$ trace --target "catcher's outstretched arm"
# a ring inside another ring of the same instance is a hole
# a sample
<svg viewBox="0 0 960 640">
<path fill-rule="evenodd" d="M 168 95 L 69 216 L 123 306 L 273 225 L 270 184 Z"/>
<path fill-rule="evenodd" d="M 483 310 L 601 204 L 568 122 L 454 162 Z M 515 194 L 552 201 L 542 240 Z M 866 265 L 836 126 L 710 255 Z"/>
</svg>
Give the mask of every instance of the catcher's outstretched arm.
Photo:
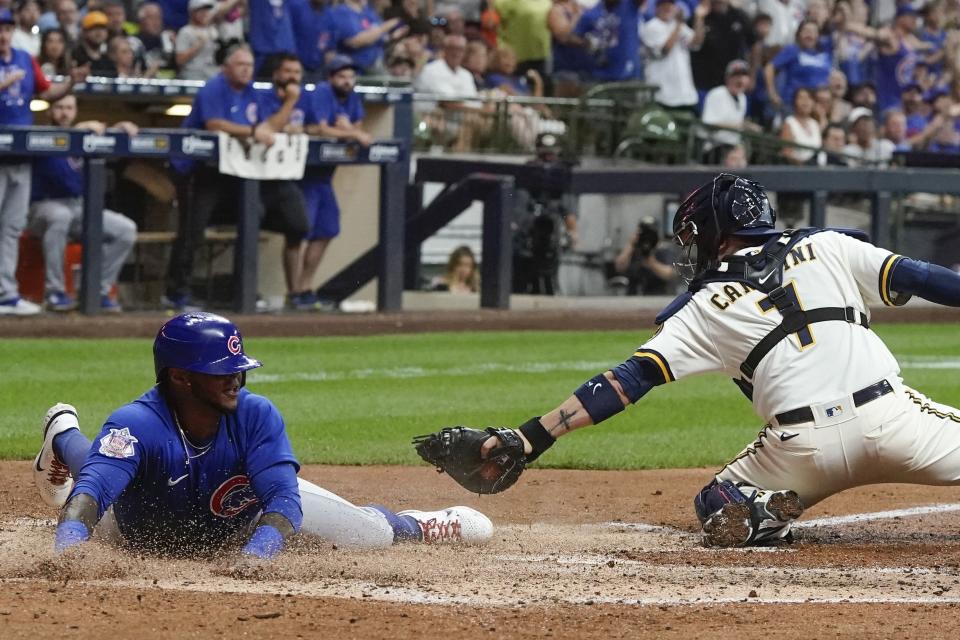
<svg viewBox="0 0 960 640">
<path fill-rule="evenodd" d="M 556 439 L 574 430 L 598 423 L 620 412 L 628 405 L 637 401 L 655 386 L 671 381 L 672 375 L 662 358 L 654 351 L 641 348 L 629 359 L 611 370 L 593 377 L 575 390 L 573 394 L 558 407 L 541 417 L 532 419 L 517 429 L 524 443 L 526 453 L 532 462 L 551 446 Z M 492 436 L 483 446 L 483 454 L 498 446 L 498 440 Z"/>
</svg>

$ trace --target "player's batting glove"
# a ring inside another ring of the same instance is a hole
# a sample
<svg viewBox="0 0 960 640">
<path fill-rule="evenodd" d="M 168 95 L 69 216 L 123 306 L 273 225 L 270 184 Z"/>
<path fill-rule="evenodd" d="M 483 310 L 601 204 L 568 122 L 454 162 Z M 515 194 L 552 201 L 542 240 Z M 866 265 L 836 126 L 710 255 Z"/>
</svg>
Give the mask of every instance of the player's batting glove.
<svg viewBox="0 0 960 640">
<path fill-rule="evenodd" d="M 257 528 L 242 550 L 242 554 L 253 556 L 262 559 L 272 559 L 281 551 L 284 545 L 284 538 L 281 532 L 273 526 L 260 524 Z"/>
<path fill-rule="evenodd" d="M 67 520 L 57 525 L 55 536 L 55 552 L 59 554 L 70 548 L 89 540 L 90 533 L 86 525 L 77 520 Z"/>
<path fill-rule="evenodd" d="M 492 427 L 482 430 L 463 427 L 448 427 L 437 433 L 419 436 L 412 440 L 417 452 L 423 460 L 437 467 L 439 473 L 445 472 L 468 491 L 480 494 L 491 494 L 500 492 L 510 487 L 516 482 L 526 466 L 527 458 L 524 452 L 524 444 L 517 432 L 511 429 L 497 429 Z M 492 436 L 498 437 L 500 445 L 489 452 L 485 458 L 481 454 L 483 444 Z"/>
</svg>

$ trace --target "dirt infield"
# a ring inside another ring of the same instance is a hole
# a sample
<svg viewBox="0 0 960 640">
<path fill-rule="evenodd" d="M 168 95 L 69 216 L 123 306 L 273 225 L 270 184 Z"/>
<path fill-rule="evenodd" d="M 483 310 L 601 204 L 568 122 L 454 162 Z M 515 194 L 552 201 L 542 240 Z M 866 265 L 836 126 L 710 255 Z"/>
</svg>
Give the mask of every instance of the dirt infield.
<svg viewBox="0 0 960 640">
<path fill-rule="evenodd" d="M 138 640 L 181 637 L 345 637 L 770 638 L 876 637 L 925 638 L 955 636 L 960 600 L 960 511 L 956 489 L 892 485 L 861 488 L 830 499 L 804 515 L 803 542 L 775 550 L 707 550 L 698 545 L 690 499 L 710 474 L 707 470 L 620 472 L 530 470 L 516 487 L 496 497 L 471 496 L 425 467 L 306 467 L 301 475 L 356 502 L 379 502 L 401 508 L 433 508 L 456 503 L 477 507 L 492 517 L 498 531 L 488 547 L 443 548 L 409 545 L 378 552 L 335 549 L 319 540 L 299 540 L 277 563 L 242 578 L 230 573 L 231 558 L 203 561 L 138 556 L 99 544 L 90 544 L 81 557 L 55 560 L 51 550 L 54 513 L 36 499 L 27 462 L 0 462 L 0 638 L 137 636 Z"/>
</svg>

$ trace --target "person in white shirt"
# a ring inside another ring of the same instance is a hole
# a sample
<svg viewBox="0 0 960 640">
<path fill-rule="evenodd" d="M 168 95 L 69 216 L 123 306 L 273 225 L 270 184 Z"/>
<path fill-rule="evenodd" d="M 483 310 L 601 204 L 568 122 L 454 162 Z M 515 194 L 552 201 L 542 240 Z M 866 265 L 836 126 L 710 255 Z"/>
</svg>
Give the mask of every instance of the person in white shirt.
<svg viewBox="0 0 960 640">
<path fill-rule="evenodd" d="M 218 31 L 215 26 L 210 25 L 210 14 L 217 4 L 212 0 L 190 0 L 188 6 L 190 17 L 190 23 L 181 28 L 177 35 L 175 43 L 175 58 L 179 70 L 178 75 L 179 79 L 196 80 L 207 80 L 217 74 L 219 67 L 215 60 L 217 48 Z"/>
<path fill-rule="evenodd" d="M 706 124 L 735 129 L 759 130 L 756 125 L 745 120 L 747 109 L 747 98 L 745 92 L 750 82 L 750 66 L 743 60 L 732 60 L 725 69 L 725 84 L 713 88 L 706 94 L 701 119 Z M 714 144 L 735 146 L 741 143 L 741 135 L 730 131 L 716 131 L 710 137 Z"/>
<path fill-rule="evenodd" d="M 852 159 L 848 160 L 853 167 L 862 164 L 877 164 L 886 165 L 891 159 L 895 150 L 895 144 L 889 140 L 877 137 L 876 123 L 871 111 L 863 107 L 857 107 L 852 110 L 848 120 L 853 141 L 844 148 L 844 153 Z"/>
<path fill-rule="evenodd" d="M 37 0 L 21 0 L 15 4 L 16 28 L 13 35 L 12 47 L 27 51 L 31 56 L 35 57 L 39 55 L 40 45 L 40 31 L 36 25 L 41 13 Z"/>
<path fill-rule="evenodd" d="M 414 83 L 417 92 L 432 94 L 440 97 L 462 99 L 443 101 L 429 106 L 429 112 L 422 115 L 434 134 L 440 136 L 442 142 L 455 141 L 455 150 L 468 150 L 474 137 L 489 127 L 488 119 L 483 117 L 485 111 L 482 103 L 465 99 L 477 97 L 478 93 L 473 74 L 462 66 L 466 51 L 466 39 L 459 35 L 447 35 L 444 39 L 440 57 L 424 66 Z"/>
<path fill-rule="evenodd" d="M 757 5 L 758 12 L 771 16 L 771 30 L 764 44 L 771 47 L 783 47 L 794 43 L 796 29 L 805 13 L 805 2 L 801 0 L 758 0 Z"/>
<path fill-rule="evenodd" d="M 647 54 L 647 62 L 645 70 L 647 83 L 658 86 L 656 101 L 663 106 L 670 108 L 694 109 L 698 102 L 698 95 L 693 80 L 689 51 L 698 49 L 704 38 L 704 19 L 709 11 L 709 3 L 701 2 L 694 11 L 694 29 L 684 23 L 674 0 L 657 0 L 655 16 L 640 27 L 640 37 Z"/>
</svg>

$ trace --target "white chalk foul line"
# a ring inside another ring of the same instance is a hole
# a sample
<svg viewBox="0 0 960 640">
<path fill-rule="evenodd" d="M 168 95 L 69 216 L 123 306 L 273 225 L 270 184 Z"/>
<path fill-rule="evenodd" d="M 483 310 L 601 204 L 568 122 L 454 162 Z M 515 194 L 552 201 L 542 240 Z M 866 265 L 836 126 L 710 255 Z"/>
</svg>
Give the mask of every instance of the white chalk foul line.
<svg viewBox="0 0 960 640">
<path fill-rule="evenodd" d="M 960 503 L 948 503 L 907 508 L 895 510 L 821 518 L 795 523 L 794 527 L 807 528 L 825 526 L 840 526 L 870 521 L 892 519 L 930 514 L 960 511 Z"/>
</svg>

